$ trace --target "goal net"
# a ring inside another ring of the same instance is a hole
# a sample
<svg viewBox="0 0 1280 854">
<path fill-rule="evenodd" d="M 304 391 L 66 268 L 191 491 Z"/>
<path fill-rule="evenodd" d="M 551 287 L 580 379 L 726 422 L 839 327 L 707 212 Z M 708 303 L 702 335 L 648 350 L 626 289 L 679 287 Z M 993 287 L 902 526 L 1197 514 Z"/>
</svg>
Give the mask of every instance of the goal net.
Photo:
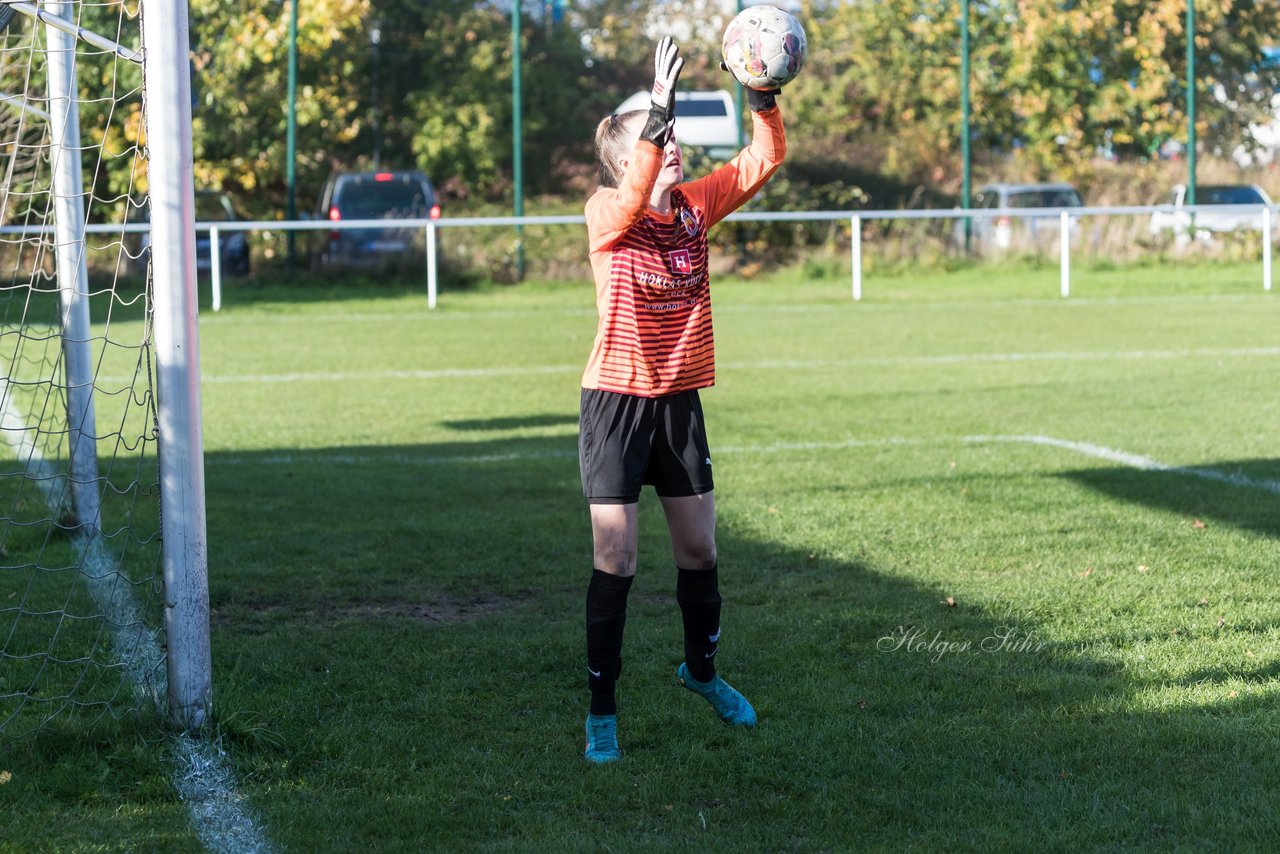
<svg viewBox="0 0 1280 854">
<path fill-rule="evenodd" d="M 141 711 L 158 711 L 166 695 L 160 483 L 153 279 L 148 168 L 148 148 L 140 1 L 6 3 L 0 5 L 0 289 L 0 742 L 63 726 L 76 731 Z"/>
</svg>

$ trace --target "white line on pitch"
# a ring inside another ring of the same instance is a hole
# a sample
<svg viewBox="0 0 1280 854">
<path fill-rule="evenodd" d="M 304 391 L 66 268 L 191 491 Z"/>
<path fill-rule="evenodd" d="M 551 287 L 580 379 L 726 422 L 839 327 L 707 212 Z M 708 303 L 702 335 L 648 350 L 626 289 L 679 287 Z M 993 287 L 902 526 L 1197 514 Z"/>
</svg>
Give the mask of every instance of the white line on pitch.
<svg viewBox="0 0 1280 854">
<path fill-rule="evenodd" d="M 449 368 L 429 370 L 412 370 L 349 372 L 304 372 L 284 374 L 249 375 L 215 375 L 202 377 L 202 383 L 285 383 L 306 381 L 311 382 L 345 382 L 384 379 L 403 379 L 422 380 L 456 378 L 496 377 L 522 375 L 577 373 L 583 370 L 582 366 L 559 365 L 555 366 L 489 367 L 483 368 Z"/>
<path fill-rule="evenodd" d="M 1280 356 L 1280 347 L 1253 347 L 1249 348 L 1196 348 L 1168 350 L 1085 351 L 944 354 L 932 356 L 880 357 L 840 360 L 772 360 L 729 362 L 721 365 L 723 370 L 830 369 L 842 368 L 982 364 L 989 363 L 1064 362 L 1131 360 L 1157 360 L 1199 358 L 1251 358 Z M 378 371 L 303 372 L 277 374 L 205 375 L 201 382 L 211 384 L 253 384 L 311 382 L 353 382 L 386 379 L 427 380 L 461 378 L 469 379 L 529 375 L 551 375 L 581 372 L 582 365 L 549 365 L 545 366 L 511 366 Z M 129 378 L 99 377 L 102 382 L 124 381 Z"/>
<path fill-rule="evenodd" d="M 1074 297 L 1065 301 L 1056 294 L 1038 298 L 934 300 L 925 302 L 901 300 L 855 304 L 846 299 L 827 303 L 797 304 L 758 304 L 716 303 L 716 314 L 784 313 L 788 314 L 827 313 L 845 310 L 862 314 L 871 311 L 890 311 L 899 309 L 953 311 L 958 308 L 979 307 L 1046 307 L 1068 309 L 1100 305 L 1107 306 L 1264 301 L 1270 298 L 1263 294 L 1224 294 L 1093 297 Z M 240 325 L 255 323 L 276 325 L 367 322 L 441 322 L 476 319 L 577 316 L 596 316 L 597 308 L 588 305 L 557 308 L 501 309 L 462 309 L 446 305 L 436 311 L 330 313 L 268 313 L 255 310 L 223 312 L 217 315 L 200 315 L 200 325 Z"/>
<path fill-rule="evenodd" d="M 1240 473 L 1224 473 L 1211 468 L 1172 466 L 1147 457 L 1094 444 L 1041 435 L 977 435 L 933 438 L 889 437 L 874 439 L 852 439 L 824 442 L 780 442 L 750 445 L 724 446 L 715 449 L 717 454 L 753 453 L 758 454 L 888 447 L 934 447 L 958 444 L 1022 444 L 1057 448 L 1141 470 L 1167 472 L 1280 495 L 1280 481 L 1252 479 Z M 485 464 L 574 458 L 577 451 L 565 450 L 474 455 L 352 454 L 338 454 L 321 451 L 292 454 L 278 454 L 263 458 L 236 456 L 214 457 L 206 461 L 208 465 L 288 465 L 295 464 L 428 466 Z"/>
<path fill-rule="evenodd" d="M 104 543 L 96 526 L 76 535 L 73 542 L 81 560 L 81 574 L 109 632 L 112 647 L 123 664 L 138 698 L 161 707 L 167 694 L 167 677 L 157 631 L 147 627 L 142 610 L 133 593 L 131 584 Z M 266 854 L 271 848 L 241 805 L 234 775 L 224 751 L 207 740 L 180 733 L 172 739 L 178 772 L 173 784 L 192 815 L 195 830 L 207 849 L 219 852 Z M 14 406 L 9 383 L 0 379 L 0 432 L 43 494 L 52 516 L 57 519 L 70 499 L 66 476 L 45 457 L 29 436 L 34 430 Z"/>
<path fill-rule="evenodd" d="M 991 441 L 1016 441 L 1039 445 L 1057 447 L 1142 470 L 1167 472 L 1195 477 L 1236 486 L 1254 489 L 1280 495 L 1280 481 L 1253 479 L 1239 472 L 1227 473 L 1210 468 L 1194 466 L 1171 466 L 1146 457 L 1108 448 L 1090 443 L 1077 442 L 1045 436 L 1034 435 L 1030 436 L 992 437 Z"/>
<path fill-rule="evenodd" d="M 1214 357 L 1269 357 L 1280 356 L 1280 347 L 1261 347 L 1257 348 L 1210 348 L 1171 350 L 1085 351 L 944 354 L 932 356 L 890 357 L 877 357 L 847 360 L 787 360 L 729 363 L 726 369 L 768 369 L 876 367 L 994 363 L 1144 360 Z"/>
<path fill-rule="evenodd" d="M 178 766 L 178 774 L 173 780 L 182 800 L 187 803 L 202 842 L 209 850 L 231 854 L 268 854 L 271 850 L 269 843 L 246 812 L 229 759 L 219 745 L 206 738 L 197 738 L 184 732 L 173 737 L 173 747 Z"/>
</svg>

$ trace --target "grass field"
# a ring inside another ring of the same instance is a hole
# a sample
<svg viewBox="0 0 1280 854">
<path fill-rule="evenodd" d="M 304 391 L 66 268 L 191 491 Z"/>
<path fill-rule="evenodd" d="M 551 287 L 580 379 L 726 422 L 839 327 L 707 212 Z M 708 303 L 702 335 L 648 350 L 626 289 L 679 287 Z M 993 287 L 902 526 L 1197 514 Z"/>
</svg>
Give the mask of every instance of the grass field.
<svg viewBox="0 0 1280 854">
<path fill-rule="evenodd" d="M 1256 265 L 1078 270 L 1072 300 L 1058 299 L 1056 268 L 1010 267 L 867 280 L 865 302 L 852 304 L 843 275 L 802 282 L 786 277 L 716 284 L 719 385 L 704 394 L 716 471 L 724 619 L 720 670 L 755 703 L 762 723 L 752 732 L 729 731 L 672 678 L 682 647 L 672 565 L 656 500 L 642 498 L 640 573 L 631 597 L 620 697 L 621 764 L 587 768 L 580 756 L 586 701 L 581 610 L 592 552 L 575 457 L 578 381 L 595 328 L 590 287 L 546 284 L 445 294 L 432 314 L 417 289 L 255 283 L 226 291 L 226 311 L 201 318 L 217 730 L 236 768 L 246 805 L 278 851 L 554 850 L 785 850 L 1268 849 L 1280 844 L 1279 606 L 1274 593 L 1280 513 L 1277 443 L 1280 302 L 1261 291 Z M 143 722 L 105 720 L 0 748 L 0 851 L 189 851 L 202 847 L 173 788 L 166 743 Z"/>
</svg>

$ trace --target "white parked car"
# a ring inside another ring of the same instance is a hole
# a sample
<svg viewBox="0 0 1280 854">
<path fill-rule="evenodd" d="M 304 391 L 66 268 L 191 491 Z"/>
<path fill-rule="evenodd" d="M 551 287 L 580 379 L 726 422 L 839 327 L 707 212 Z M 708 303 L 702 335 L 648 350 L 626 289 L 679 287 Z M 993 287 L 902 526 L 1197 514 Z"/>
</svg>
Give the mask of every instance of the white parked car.
<svg viewBox="0 0 1280 854">
<path fill-rule="evenodd" d="M 712 157 L 731 157 L 739 151 L 738 120 L 733 96 L 726 90 L 709 91 L 677 91 L 675 105 L 676 119 L 675 130 L 680 144 L 704 147 Z M 642 91 L 628 98 L 613 112 L 617 115 L 634 110 L 649 110 L 650 92 Z"/>
<path fill-rule="evenodd" d="M 1195 239 L 1211 241 L 1214 235 L 1239 230 L 1261 231 L 1263 223 L 1261 207 L 1273 204 L 1265 192 L 1257 185 L 1207 185 L 1196 187 L 1196 205 L 1229 206 L 1248 206 L 1232 210 L 1214 211 L 1199 211 L 1194 214 Z M 1169 207 L 1152 214 L 1150 229 L 1151 235 L 1177 234 L 1183 240 L 1190 238 L 1192 227 L 1192 213 L 1186 210 L 1187 187 L 1181 183 L 1174 186 L 1165 204 Z"/>
</svg>

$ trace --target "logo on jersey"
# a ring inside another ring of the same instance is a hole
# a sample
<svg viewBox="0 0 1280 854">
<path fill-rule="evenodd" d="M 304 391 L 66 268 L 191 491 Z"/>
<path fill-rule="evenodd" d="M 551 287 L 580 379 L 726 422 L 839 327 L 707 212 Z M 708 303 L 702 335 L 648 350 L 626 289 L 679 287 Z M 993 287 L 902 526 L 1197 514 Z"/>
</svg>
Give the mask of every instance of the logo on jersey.
<svg viewBox="0 0 1280 854">
<path fill-rule="evenodd" d="M 693 212 L 687 208 L 681 208 L 680 213 L 680 221 L 689 237 L 693 237 L 697 236 L 699 230 L 699 226 L 697 218 Z"/>
<path fill-rule="evenodd" d="M 682 275 L 686 275 L 692 272 L 691 256 L 687 249 L 681 249 L 669 252 L 668 256 L 670 267 L 673 273 Z"/>
</svg>

